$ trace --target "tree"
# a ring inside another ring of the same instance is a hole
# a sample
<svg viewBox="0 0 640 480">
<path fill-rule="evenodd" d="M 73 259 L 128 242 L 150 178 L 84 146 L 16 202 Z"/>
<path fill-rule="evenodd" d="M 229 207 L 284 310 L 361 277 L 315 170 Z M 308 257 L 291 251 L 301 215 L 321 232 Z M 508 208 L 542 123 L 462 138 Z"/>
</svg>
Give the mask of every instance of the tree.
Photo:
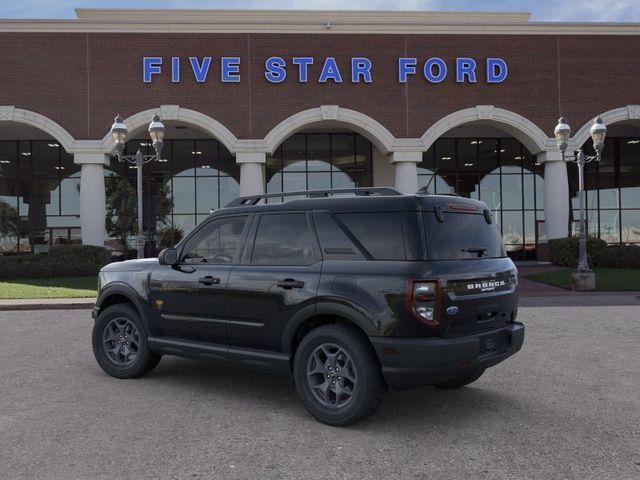
<svg viewBox="0 0 640 480">
<path fill-rule="evenodd" d="M 114 176 L 106 178 L 106 228 L 109 234 L 118 239 L 123 251 L 127 252 L 129 248 L 127 241 L 128 237 L 138 233 L 137 222 L 138 217 L 137 200 L 137 193 L 126 178 L 122 176 Z M 173 201 L 167 185 L 162 185 L 155 196 L 152 209 L 144 214 L 147 219 L 152 218 L 152 229 L 159 222 L 165 222 L 173 207 Z"/>
<path fill-rule="evenodd" d="M 17 245 L 19 237 L 19 217 L 17 209 L 6 202 L 0 201 L 0 252 L 4 250 L 7 246 L 4 241 L 9 240 L 9 250 L 13 250 Z"/>
<path fill-rule="evenodd" d="M 0 201 L 0 235 L 3 236 L 13 237 L 18 235 L 18 212 L 16 208 L 3 201 Z"/>
<path fill-rule="evenodd" d="M 158 249 L 171 248 L 175 246 L 182 239 L 184 235 L 184 231 L 179 227 L 175 227 L 167 226 L 160 229 L 156 232 L 156 244 Z"/>
</svg>

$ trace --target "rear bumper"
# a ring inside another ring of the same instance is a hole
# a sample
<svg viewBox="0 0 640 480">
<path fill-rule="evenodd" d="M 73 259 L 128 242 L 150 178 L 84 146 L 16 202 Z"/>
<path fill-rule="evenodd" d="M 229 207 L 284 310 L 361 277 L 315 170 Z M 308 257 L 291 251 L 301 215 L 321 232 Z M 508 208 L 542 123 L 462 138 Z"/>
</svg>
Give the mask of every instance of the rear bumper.
<svg viewBox="0 0 640 480">
<path fill-rule="evenodd" d="M 501 362 L 521 349 L 524 339 L 524 324 L 514 322 L 504 327 L 480 334 L 451 338 L 408 339 L 404 338 L 374 337 L 370 338 L 382 367 L 382 373 L 389 387 L 398 390 L 417 388 L 458 378 L 477 370 L 487 368 Z"/>
</svg>

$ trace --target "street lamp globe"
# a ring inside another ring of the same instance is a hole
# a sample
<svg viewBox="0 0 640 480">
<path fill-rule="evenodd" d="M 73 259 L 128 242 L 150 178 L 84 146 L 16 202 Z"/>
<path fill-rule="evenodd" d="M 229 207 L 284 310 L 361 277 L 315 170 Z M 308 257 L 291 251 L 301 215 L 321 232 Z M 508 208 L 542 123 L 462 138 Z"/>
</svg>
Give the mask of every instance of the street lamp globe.
<svg viewBox="0 0 640 480">
<path fill-rule="evenodd" d="M 603 123 L 602 119 L 598 116 L 594 121 L 593 125 L 591 126 L 590 131 L 591 137 L 594 145 L 594 149 L 599 153 L 602 151 L 607 130 L 606 126 Z"/>
<path fill-rule="evenodd" d="M 117 152 L 123 152 L 124 148 L 128 131 L 123 119 L 120 115 L 117 115 L 114 120 L 111 130 L 112 135 Z"/>
<path fill-rule="evenodd" d="M 563 153 L 565 152 L 568 144 L 569 136 L 570 138 L 571 129 L 564 116 L 559 119 L 557 126 L 554 128 L 554 133 L 559 150 Z"/>
<path fill-rule="evenodd" d="M 156 154 L 159 156 L 162 149 L 165 132 L 165 127 L 160 118 L 158 114 L 154 114 L 151 122 L 148 128 L 149 134 L 153 143 L 154 149 L 156 150 Z"/>
</svg>

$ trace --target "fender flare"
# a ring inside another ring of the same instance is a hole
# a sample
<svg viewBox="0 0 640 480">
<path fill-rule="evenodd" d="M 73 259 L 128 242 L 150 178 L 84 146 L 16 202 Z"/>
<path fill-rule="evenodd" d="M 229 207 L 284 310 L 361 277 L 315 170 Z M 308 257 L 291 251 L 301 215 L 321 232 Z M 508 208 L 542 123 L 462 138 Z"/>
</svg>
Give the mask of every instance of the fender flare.
<svg viewBox="0 0 640 480">
<path fill-rule="evenodd" d="M 298 330 L 300 326 L 313 317 L 324 315 L 329 315 L 341 317 L 358 327 L 368 336 L 380 336 L 381 334 L 375 327 L 373 321 L 355 308 L 347 304 L 341 304 L 329 302 L 320 302 L 307 306 L 295 313 L 288 322 L 283 332 L 281 346 L 284 353 L 291 354 L 291 345 L 295 334 Z"/>
<path fill-rule="evenodd" d="M 110 297 L 116 295 L 120 295 L 126 297 L 131 302 L 138 313 L 142 321 L 148 329 L 149 326 L 147 314 L 144 306 L 144 302 L 134 288 L 127 284 L 122 282 L 112 282 L 103 288 L 98 297 L 95 304 L 94 310 L 96 313 L 100 310 L 105 300 Z"/>
</svg>

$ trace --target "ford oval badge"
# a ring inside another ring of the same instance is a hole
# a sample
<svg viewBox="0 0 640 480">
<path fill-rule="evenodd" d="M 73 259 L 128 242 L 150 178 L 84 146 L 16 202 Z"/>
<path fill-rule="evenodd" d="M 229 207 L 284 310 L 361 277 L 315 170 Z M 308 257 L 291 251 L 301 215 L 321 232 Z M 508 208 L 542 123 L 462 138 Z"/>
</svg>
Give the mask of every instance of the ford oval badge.
<svg viewBox="0 0 640 480">
<path fill-rule="evenodd" d="M 459 308 L 456 306 L 451 306 L 446 309 L 446 313 L 450 315 L 454 315 L 458 313 L 459 312 Z"/>
</svg>

